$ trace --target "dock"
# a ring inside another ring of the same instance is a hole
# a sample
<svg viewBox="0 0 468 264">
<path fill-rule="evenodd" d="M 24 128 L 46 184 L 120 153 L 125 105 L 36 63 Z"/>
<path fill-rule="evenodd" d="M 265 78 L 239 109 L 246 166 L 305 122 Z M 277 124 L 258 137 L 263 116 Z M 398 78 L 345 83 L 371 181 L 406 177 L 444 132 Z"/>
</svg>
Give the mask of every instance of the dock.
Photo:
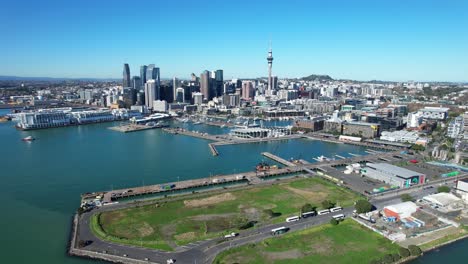
<svg viewBox="0 0 468 264">
<path fill-rule="evenodd" d="M 149 126 L 137 124 L 124 124 L 126 125 L 121 125 L 107 128 L 109 129 L 120 132 L 125 133 L 141 131 L 145 130 L 154 129 L 160 128 L 167 127 L 167 125 L 161 125 Z"/>
<path fill-rule="evenodd" d="M 213 156 L 218 156 L 219 154 L 219 153 L 216 148 L 214 144 L 212 143 L 208 144 L 208 145 L 211 151 Z"/>
<path fill-rule="evenodd" d="M 200 133 L 180 128 L 163 128 L 163 131 L 167 132 L 167 133 L 184 135 L 202 139 L 214 141 L 222 141 L 225 136 L 221 135 L 217 136 L 218 135 L 211 135 L 207 133 Z"/>
<path fill-rule="evenodd" d="M 293 176 L 303 172 L 302 168 L 297 167 L 295 168 L 291 168 L 271 169 L 267 171 L 258 172 L 256 171 L 226 175 L 217 175 L 209 177 L 196 179 L 173 182 L 169 183 L 134 187 L 122 189 L 81 194 L 82 201 L 93 199 L 99 195 L 102 199 L 102 203 L 111 203 L 123 198 L 137 198 L 142 199 L 146 198 L 141 196 L 158 194 L 173 195 L 176 191 L 191 190 L 202 187 L 216 187 L 221 188 L 227 184 L 258 184 L 270 179 L 272 177 L 282 177 Z"/>
<path fill-rule="evenodd" d="M 264 156 L 269 158 L 279 163 L 289 167 L 293 167 L 298 166 L 295 163 L 288 161 L 280 157 L 268 152 L 262 152 L 261 154 Z"/>
</svg>

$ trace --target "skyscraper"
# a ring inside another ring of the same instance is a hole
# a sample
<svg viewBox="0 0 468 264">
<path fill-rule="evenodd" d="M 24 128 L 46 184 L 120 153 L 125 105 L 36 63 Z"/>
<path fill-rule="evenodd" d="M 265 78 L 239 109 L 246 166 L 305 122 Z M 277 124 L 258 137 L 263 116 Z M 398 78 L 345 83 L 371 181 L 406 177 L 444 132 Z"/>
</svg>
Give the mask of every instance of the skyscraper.
<svg viewBox="0 0 468 264">
<path fill-rule="evenodd" d="M 147 67 L 146 65 L 142 65 L 141 67 L 140 65 L 140 77 L 142 85 L 143 86 L 146 82 L 147 81 L 146 77 Z"/>
<path fill-rule="evenodd" d="M 135 88 L 135 91 L 139 91 L 142 85 L 142 82 L 140 77 L 138 76 L 133 76 L 132 79 L 132 86 L 134 90 Z"/>
<path fill-rule="evenodd" d="M 254 95 L 254 90 L 253 85 L 251 81 L 243 81 L 242 84 L 242 97 L 244 100 L 248 100 L 253 99 Z"/>
<path fill-rule="evenodd" d="M 123 85 L 124 89 L 126 87 L 131 87 L 130 77 L 130 73 L 129 64 L 125 63 L 124 65 L 123 74 Z"/>
<path fill-rule="evenodd" d="M 200 90 L 203 95 L 203 99 L 206 100 L 211 100 L 210 95 L 210 87 L 211 89 L 210 80 L 210 71 L 209 73 L 206 69 L 202 74 L 201 72 L 200 81 Z"/>
<path fill-rule="evenodd" d="M 223 85 L 223 70 L 216 70 L 215 73 L 215 78 L 216 92 L 216 96 L 218 97 L 223 95 L 223 90 L 224 92 Z"/>
<path fill-rule="evenodd" d="M 145 105 L 149 106 L 147 107 L 152 109 L 152 105 L 152 101 L 161 99 L 160 98 L 160 88 L 161 90 L 160 81 L 160 69 L 154 66 L 156 65 L 152 64 L 151 64 L 147 66 L 147 68 L 146 75 L 147 83 L 152 80 L 154 81 L 149 84 L 148 87 L 145 84 L 145 102 L 149 102 L 151 106 L 151 107 L 147 104 Z M 147 95 L 147 91 L 151 93 Z"/>
<path fill-rule="evenodd" d="M 267 95 L 272 95 L 272 64 L 273 62 L 272 49 L 270 44 L 270 48 L 269 50 L 267 59 L 268 65 L 268 91 Z"/>
<path fill-rule="evenodd" d="M 185 99 L 185 90 L 183 88 L 179 87 L 180 88 L 176 88 L 176 100 L 173 102 L 183 103 Z"/>
<path fill-rule="evenodd" d="M 149 109 L 153 109 L 153 102 L 159 98 L 156 95 L 156 81 L 153 79 L 149 79 L 145 84 L 145 104 L 148 108 Z"/>
<path fill-rule="evenodd" d="M 176 102 L 177 100 L 177 94 L 176 90 L 179 86 L 178 84 L 178 80 L 175 76 L 173 79 L 173 101 Z"/>
</svg>

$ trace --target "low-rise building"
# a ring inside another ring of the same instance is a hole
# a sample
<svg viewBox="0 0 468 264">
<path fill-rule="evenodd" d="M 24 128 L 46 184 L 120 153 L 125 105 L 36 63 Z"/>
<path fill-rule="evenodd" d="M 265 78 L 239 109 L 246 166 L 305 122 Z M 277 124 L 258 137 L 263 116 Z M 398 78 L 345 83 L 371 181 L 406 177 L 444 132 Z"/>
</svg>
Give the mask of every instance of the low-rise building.
<svg viewBox="0 0 468 264">
<path fill-rule="evenodd" d="M 345 135 L 355 136 L 359 137 L 368 138 L 374 138 L 379 136 L 380 134 L 380 125 L 375 123 L 353 122 L 343 122 L 342 125 L 342 134 Z"/>
<path fill-rule="evenodd" d="M 426 107 L 424 108 L 419 110 L 419 111 L 424 119 L 439 120 L 445 120 L 448 116 L 448 114 L 449 108 L 439 107 Z"/>
<path fill-rule="evenodd" d="M 391 217 L 397 218 L 395 219 L 398 220 L 410 217 L 412 214 L 416 213 L 419 209 L 419 208 L 414 202 L 408 201 L 409 202 L 405 202 L 388 206 L 384 207 L 383 212 L 386 218 Z"/>
<path fill-rule="evenodd" d="M 465 203 L 468 203 L 468 179 L 457 180 L 456 191 L 456 193 L 463 199 Z"/>
<path fill-rule="evenodd" d="M 425 175 L 418 172 L 413 171 L 390 164 L 386 163 L 367 163 L 365 168 L 361 170 L 362 175 L 390 184 L 390 185 L 402 188 L 407 187 L 418 184 L 421 184 L 425 182 Z"/>
<path fill-rule="evenodd" d="M 462 200 L 454 195 L 450 193 L 446 193 L 442 192 L 440 193 L 434 194 L 423 197 L 424 201 L 443 209 L 450 211 L 459 210 L 463 209 L 463 207 Z"/>
</svg>

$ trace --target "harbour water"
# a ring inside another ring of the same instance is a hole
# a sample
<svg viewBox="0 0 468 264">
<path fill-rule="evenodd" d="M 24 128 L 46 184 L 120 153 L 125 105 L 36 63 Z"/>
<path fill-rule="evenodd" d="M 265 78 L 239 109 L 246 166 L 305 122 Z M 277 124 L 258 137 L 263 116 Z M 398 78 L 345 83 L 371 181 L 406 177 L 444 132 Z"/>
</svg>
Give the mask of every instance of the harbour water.
<svg viewBox="0 0 468 264">
<path fill-rule="evenodd" d="M 0 222 L 2 229 L 0 244 L 2 263 L 43 263 L 52 264 L 75 263 L 98 263 L 93 261 L 69 257 L 65 254 L 72 215 L 79 204 L 79 195 L 85 192 L 177 181 L 214 175 L 252 170 L 257 163 L 263 160 L 268 161 L 259 153 L 267 151 L 284 158 L 304 159 L 313 162 L 312 158 L 321 155 L 330 156 L 334 155 L 349 156 L 349 152 L 365 155 L 365 148 L 307 140 L 295 140 L 267 143 L 234 145 L 218 147 L 221 156 L 213 157 L 208 148 L 207 141 L 179 135 L 172 135 L 159 130 L 151 130 L 124 134 L 107 129 L 112 123 L 31 131 L 18 131 L 12 127 L 13 122 L 0 123 L 0 172 L 2 211 Z M 192 129 L 215 134 L 223 132 L 226 128 L 197 125 Z M 20 140 L 27 136 L 32 136 L 38 139 L 33 142 L 24 142 Z M 0 116 L 7 111 L 0 110 Z"/>
</svg>

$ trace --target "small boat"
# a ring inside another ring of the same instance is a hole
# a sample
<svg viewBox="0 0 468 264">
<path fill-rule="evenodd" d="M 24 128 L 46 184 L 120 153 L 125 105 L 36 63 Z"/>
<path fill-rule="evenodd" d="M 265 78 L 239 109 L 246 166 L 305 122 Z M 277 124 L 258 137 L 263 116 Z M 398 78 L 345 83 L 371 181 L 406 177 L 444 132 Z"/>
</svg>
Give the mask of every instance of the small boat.
<svg viewBox="0 0 468 264">
<path fill-rule="evenodd" d="M 35 138 L 31 136 L 29 136 L 22 139 L 24 141 L 28 141 L 28 142 L 36 140 L 35 139 Z"/>
<path fill-rule="evenodd" d="M 199 121 L 195 122 L 194 121 L 193 125 L 198 125 L 202 123 Z"/>
</svg>

